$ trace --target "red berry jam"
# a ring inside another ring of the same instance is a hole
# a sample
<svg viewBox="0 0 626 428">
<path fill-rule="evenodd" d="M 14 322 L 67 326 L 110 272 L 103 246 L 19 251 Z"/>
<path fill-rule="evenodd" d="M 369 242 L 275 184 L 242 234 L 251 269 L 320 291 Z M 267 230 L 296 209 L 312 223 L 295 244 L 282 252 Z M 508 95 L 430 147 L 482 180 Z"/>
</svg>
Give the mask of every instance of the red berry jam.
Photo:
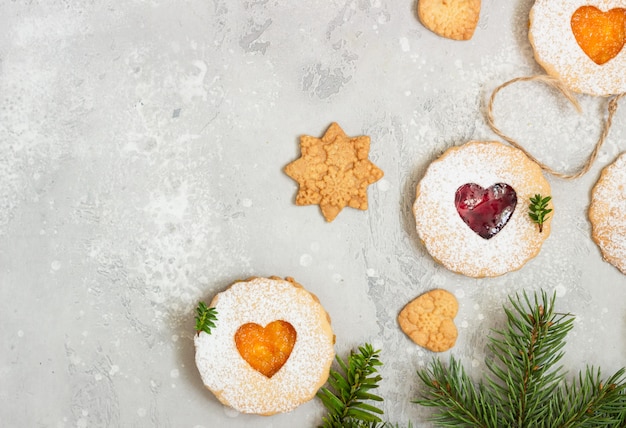
<svg viewBox="0 0 626 428">
<path fill-rule="evenodd" d="M 515 209 L 517 202 L 517 196 L 515 190 L 507 184 L 503 183 L 497 183 L 485 189 L 480 185 L 473 183 L 467 183 L 458 188 L 455 195 L 455 204 L 457 211 L 465 223 L 476 233 L 484 239 L 490 239 L 502 230 L 510 219 Z"/>
</svg>

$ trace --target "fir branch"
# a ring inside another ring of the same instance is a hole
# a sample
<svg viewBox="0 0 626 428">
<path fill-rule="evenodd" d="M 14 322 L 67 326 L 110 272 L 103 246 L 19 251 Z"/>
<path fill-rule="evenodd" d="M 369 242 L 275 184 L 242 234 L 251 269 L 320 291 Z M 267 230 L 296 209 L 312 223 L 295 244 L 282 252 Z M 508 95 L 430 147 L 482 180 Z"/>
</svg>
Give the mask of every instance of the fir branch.
<svg viewBox="0 0 626 428">
<path fill-rule="evenodd" d="M 332 389 L 321 388 L 317 395 L 328 411 L 328 415 L 323 418 L 323 428 L 335 428 L 380 427 L 384 426 L 379 416 L 383 414 L 383 410 L 365 401 L 381 402 L 383 399 L 369 391 L 378 387 L 382 377 L 377 374 L 377 368 L 383 364 L 379 361 L 379 351 L 374 349 L 369 343 L 359 347 L 359 353 L 352 351 L 346 362 L 337 355 L 336 359 L 341 371 L 331 370 L 328 382 Z"/>
<path fill-rule="evenodd" d="M 523 296 L 509 297 L 512 309 L 504 309 L 507 319 L 507 329 L 495 332 L 489 339 L 489 349 L 494 356 L 485 362 L 492 376 L 488 376 L 489 385 L 502 402 L 500 412 L 503 420 L 499 422 L 505 426 L 540 426 L 547 401 L 555 392 L 564 375 L 561 367 L 554 367 L 563 356 L 562 348 L 565 344 L 565 337 L 572 328 L 574 319 L 571 315 L 556 313 L 554 307 L 555 296 L 549 299 L 544 291 L 540 297 L 535 293 L 533 302 L 525 292 Z"/>
<path fill-rule="evenodd" d="M 566 410 L 557 422 L 558 426 L 566 428 L 573 427 L 626 427 L 626 382 L 625 369 L 623 368 L 606 380 L 602 382 L 600 369 L 588 368 L 584 376 L 581 372 L 572 386 L 565 385 L 559 392 L 557 405 L 561 406 Z"/>
<path fill-rule="evenodd" d="M 535 196 L 530 198 L 529 215 L 532 221 L 538 224 L 540 234 L 543 230 L 543 226 L 544 222 L 548 219 L 547 215 L 553 210 L 548 208 L 547 207 L 551 199 L 551 196 L 547 196 L 542 198 L 540 194 L 536 194 Z"/>
<path fill-rule="evenodd" d="M 215 308 L 208 308 L 205 302 L 200 301 L 196 310 L 196 334 L 200 334 L 200 332 L 204 332 L 211 335 L 211 329 L 215 327 L 215 321 L 217 321 L 217 312 Z"/>
<path fill-rule="evenodd" d="M 437 409 L 431 418 L 438 426 L 495 427 L 560 427 L 564 428 L 583 427 L 607 427 L 626 428 L 626 369 L 620 370 L 605 380 L 601 379 L 600 369 L 589 368 L 571 384 L 566 383 L 563 367 L 558 364 L 564 354 L 565 339 L 567 334 L 573 327 L 573 315 L 555 312 L 555 295 L 550 298 L 542 291 L 531 299 L 526 293 L 510 298 L 511 309 L 505 308 L 506 327 L 490 334 L 488 347 L 492 355 L 485 360 L 488 371 L 485 382 L 475 384 L 466 374 L 461 364 L 452 357 L 447 369 L 437 358 L 426 368 L 417 372 L 425 387 L 424 396 L 415 403 Z"/>
<path fill-rule="evenodd" d="M 432 420 L 442 427 L 498 427 L 497 408 L 489 404 L 491 400 L 488 392 L 481 383 L 477 388 L 466 373 L 460 362 L 451 355 L 448 367 L 444 366 L 438 359 L 433 360 L 430 367 L 418 372 L 419 377 L 425 385 L 428 391 L 423 399 L 413 401 L 425 407 L 445 408 L 445 410 L 435 414 Z"/>
</svg>

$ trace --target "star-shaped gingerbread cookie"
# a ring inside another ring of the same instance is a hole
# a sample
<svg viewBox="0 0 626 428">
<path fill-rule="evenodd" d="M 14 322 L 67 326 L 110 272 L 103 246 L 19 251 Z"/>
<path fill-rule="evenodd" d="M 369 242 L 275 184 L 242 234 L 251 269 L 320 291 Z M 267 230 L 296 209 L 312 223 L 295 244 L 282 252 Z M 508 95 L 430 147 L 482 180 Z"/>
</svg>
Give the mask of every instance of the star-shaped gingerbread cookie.
<svg viewBox="0 0 626 428">
<path fill-rule="evenodd" d="M 310 136 L 302 136 L 300 139 L 301 157 L 287 165 L 284 170 L 286 174 L 299 183 L 299 189 L 296 198 L 296 205 L 307 205 L 318 204 L 327 221 L 332 221 L 345 206 L 364 210 L 368 208 L 367 187 L 378 180 L 383 176 L 383 172 L 368 159 L 371 139 L 367 136 L 348 137 L 337 123 L 332 123 L 321 139 Z"/>
</svg>

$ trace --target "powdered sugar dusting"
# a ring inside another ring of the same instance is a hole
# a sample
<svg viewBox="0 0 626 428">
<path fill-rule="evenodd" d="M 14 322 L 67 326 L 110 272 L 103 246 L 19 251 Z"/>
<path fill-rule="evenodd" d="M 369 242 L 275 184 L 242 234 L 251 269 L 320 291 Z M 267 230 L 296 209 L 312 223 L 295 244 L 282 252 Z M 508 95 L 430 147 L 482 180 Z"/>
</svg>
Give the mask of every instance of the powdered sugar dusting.
<svg viewBox="0 0 626 428">
<path fill-rule="evenodd" d="M 626 152 L 618 157 L 616 161 L 605 168 L 592 193 L 592 199 L 589 211 L 589 215 L 593 230 L 593 238 L 599 246 L 605 259 L 626 274 Z"/>
<path fill-rule="evenodd" d="M 418 234 L 431 255 L 449 269 L 472 277 L 497 276 L 520 268 L 540 250 L 541 245 L 550 233 L 549 223 L 545 224 L 542 234 L 528 216 L 529 198 L 538 193 L 545 196 L 550 194 L 550 188 L 539 167 L 518 150 L 499 143 L 470 142 L 463 146 L 450 149 L 438 160 L 432 163 L 418 186 L 414 210 Z M 509 184 L 517 193 L 517 205 L 508 222 L 500 232 L 489 240 L 483 239 L 468 227 L 457 212 L 454 199 L 456 190 L 465 183 L 475 183 L 486 188 L 499 182 Z"/>
<path fill-rule="evenodd" d="M 598 65 L 587 56 L 577 43 L 571 28 L 571 18 L 575 11 L 582 6 L 593 6 L 604 12 L 616 7 L 624 7 L 624 2 L 616 0 L 537 0 L 531 10 L 530 17 L 531 23 L 529 33 L 529 37 L 535 51 L 536 60 L 546 69 L 547 73 L 562 80 L 572 89 L 576 91 L 593 95 L 606 95 L 626 92 L 626 49 L 622 49 L 616 57 L 602 65 Z"/>
<path fill-rule="evenodd" d="M 219 294 L 213 302 L 218 314 L 217 326 L 210 335 L 203 333 L 195 337 L 196 351 L 196 362 L 204 383 L 223 402 L 242 412 L 249 413 L 269 414 L 289 411 L 312 398 L 327 378 L 330 366 L 334 357 L 334 339 L 325 311 L 316 299 L 304 289 L 284 280 L 277 279 L 255 278 L 249 281 L 236 283 L 224 292 Z M 297 339 L 291 354 L 284 366 L 270 379 L 252 368 L 240 355 L 236 347 L 234 336 L 239 327 L 246 323 L 255 323 L 264 326 L 275 320 L 283 320 L 288 322 L 296 329 Z"/>
</svg>

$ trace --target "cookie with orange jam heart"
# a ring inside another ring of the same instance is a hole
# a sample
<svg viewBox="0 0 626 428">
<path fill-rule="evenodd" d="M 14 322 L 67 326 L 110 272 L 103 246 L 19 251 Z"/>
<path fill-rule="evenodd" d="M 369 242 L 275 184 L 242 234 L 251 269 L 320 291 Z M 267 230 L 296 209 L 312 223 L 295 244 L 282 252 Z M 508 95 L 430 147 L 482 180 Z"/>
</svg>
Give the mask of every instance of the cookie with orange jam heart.
<svg viewBox="0 0 626 428">
<path fill-rule="evenodd" d="M 418 185 L 413 209 L 418 235 L 433 258 L 450 270 L 472 277 L 494 277 L 519 269 L 529 260 L 536 256 L 550 232 L 549 218 L 541 232 L 529 216 L 530 198 L 538 194 L 545 196 L 550 195 L 550 187 L 539 166 L 518 149 L 495 142 L 479 142 L 473 141 L 461 146 L 450 148 L 437 160 L 431 163 Z"/>
<path fill-rule="evenodd" d="M 214 297 L 210 305 L 218 312 L 216 326 L 210 333 L 200 332 L 195 337 L 196 363 L 204 384 L 223 403 L 241 412 L 267 415 L 290 411 L 314 397 L 319 388 L 327 381 L 334 356 L 334 336 L 328 315 L 315 295 L 311 294 L 291 278 L 253 278 L 236 283 Z"/>
<path fill-rule="evenodd" d="M 542 65 L 548 74 L 561 80 L 574 91 L 593 95 L 604 96 L 626 92 L 626 50 L 623 46 L 626 42 L 626 3 L 622 0 L 537 0 L 530 12 L 529 38 L 534 50 L 537 62 Z"/>
</svg>

